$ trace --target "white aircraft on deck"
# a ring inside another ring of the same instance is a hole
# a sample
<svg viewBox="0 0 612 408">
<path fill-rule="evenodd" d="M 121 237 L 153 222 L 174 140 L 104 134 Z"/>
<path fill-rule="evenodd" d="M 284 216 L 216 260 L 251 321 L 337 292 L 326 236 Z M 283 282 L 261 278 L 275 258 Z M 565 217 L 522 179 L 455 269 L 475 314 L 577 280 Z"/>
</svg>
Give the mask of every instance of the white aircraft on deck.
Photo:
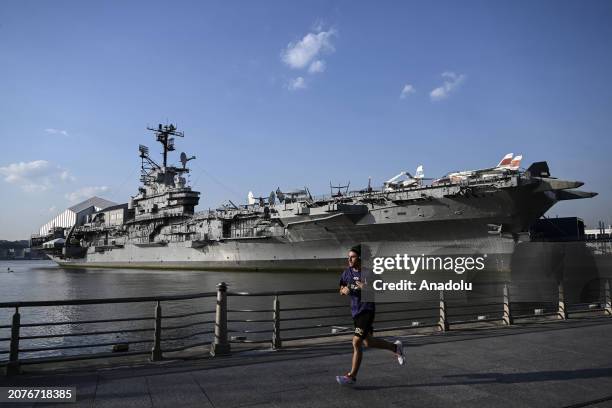
<svg viewBox="0 0 612 408">
<path fill-rule="evenodd" d="M 518 155 L 513 158 L 513 153 L 508 153 L 501 160 L 496 167 L 487 168 L 483 169 L 454 172 L 434 181 L 432 184 L 451 183 L 458 183 L 469 178 L 479 177 L 482 178 L 492 178 L 510 172 L 518 171 L 522 159 L 522 155 Z"/>
<path fill-rule="evenodd" d="M 413 176 L 407 171 L 403 171 L 390 179 L 384 183 L 384 191 L 386 192 L 395 190 L 399 188 L 403 188 L 410 187 L 422 184 L 422 180 L 425 180 L 424 176 L 423 165 L 419 165 L 416 169 L 415 175 Z"/>
</svg>

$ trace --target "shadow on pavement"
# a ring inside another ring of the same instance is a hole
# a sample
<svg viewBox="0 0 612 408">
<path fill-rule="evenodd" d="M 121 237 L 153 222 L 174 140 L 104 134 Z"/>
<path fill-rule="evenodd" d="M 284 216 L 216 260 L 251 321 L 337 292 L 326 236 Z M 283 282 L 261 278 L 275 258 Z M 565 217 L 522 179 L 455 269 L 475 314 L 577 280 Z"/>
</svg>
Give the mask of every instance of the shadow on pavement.
<svg viewBox="0 0 612 408">
<path fill-rule="evenodd" d="M 612 367 L 587 369 L 569 370 L 537 371 L 518 373 L 482 373 L 450 375 L 443 376 L 443 378 L 456 378 L 458 381 L 447 381 L 424 383 L 417 383 L 401 385 L 379 386 L 364 386 L 355 388 L 361 390 L 367 390 L 399 388 L 427 387 L 463 385 L 470 385 L 500 383 L 504 384 L 527 383 L 546 381 L 561 381 L 607 377 L 612 377 Z"/>
</svg>

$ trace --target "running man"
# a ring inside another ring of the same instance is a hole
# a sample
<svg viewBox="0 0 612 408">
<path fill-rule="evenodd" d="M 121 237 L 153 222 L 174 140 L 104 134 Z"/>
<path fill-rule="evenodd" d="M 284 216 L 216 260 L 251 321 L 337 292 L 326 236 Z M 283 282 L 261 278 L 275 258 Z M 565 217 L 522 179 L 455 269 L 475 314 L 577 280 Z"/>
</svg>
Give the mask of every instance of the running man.
<svg viewBox="0 0 612 408">
<path fill-rule="evenodd" d="M 362 346 L 384 349 L 394 352 L 400 365 L 403 365 L 405 361 L 402 342 L 398 340 L 393 343 L 373 337 L 373 325 L 375 314 L 375 303 L 371 302 L 361 302 L 361 290 L 365 284 L 362 280 L 361 273 L 361 264 L 360 260 L 361 246 L 359 245 L 350 249 L 348 256 L 348 267 L 341 276 L 340 281 L 340 294 L 350 296 L 351 302 L 351 312 L 354 323 L 354 336 L 352 340 L 353 348 L 352 364 L 351 371 L 344 375 L 336 377 L 336 381 L 342 385 L 350 385 L 355 384 L 362 358 Z"/>
</svg>

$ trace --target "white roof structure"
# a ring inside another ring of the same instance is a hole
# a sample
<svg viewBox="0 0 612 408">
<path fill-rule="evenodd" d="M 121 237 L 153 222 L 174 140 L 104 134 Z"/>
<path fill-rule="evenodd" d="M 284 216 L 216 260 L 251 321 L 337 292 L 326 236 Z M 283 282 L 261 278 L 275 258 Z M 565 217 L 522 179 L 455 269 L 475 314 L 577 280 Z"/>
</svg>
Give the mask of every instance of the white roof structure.
<svg viewBox="0 0 612 408">
<path fill-rule="evenodd" d="M 92 206 L 96 208 L 96 211 L 99 211 L 108 207 L 117 205 L 117 203 L 95 196 L 94 196 L 84 201 L 74 205 L 67 209 L 71 211 L 77 213 Z"/>
<path fill-rule="evenodd" d="M 70 228 L 83 218 L 88 214 L 99 211 L 108 207 L 117 205 L 116 203 L 99 197 L 94 196 L 68 208 L 48 222 L 39 228 L 39 235 L 47 235 L 54 228 Z"/>
</svg>

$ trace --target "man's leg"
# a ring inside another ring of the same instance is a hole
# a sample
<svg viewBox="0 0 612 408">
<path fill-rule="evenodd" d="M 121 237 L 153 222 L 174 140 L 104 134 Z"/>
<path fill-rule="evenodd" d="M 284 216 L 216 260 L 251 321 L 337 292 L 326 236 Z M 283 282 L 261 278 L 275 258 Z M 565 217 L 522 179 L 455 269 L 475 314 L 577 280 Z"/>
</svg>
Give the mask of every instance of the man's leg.
<svg viewBox="0 0 612 408">
<path fill-rule="evenodd" d="M 405 362 L 405 358 L 402 341 L 398 340 L 393 343 L 391 343 L 385 340 L 376 338 L 370 333 L 363 341 L 364 347 L 370 347 L 389 350 L 395 353 L 399 364 L 404 366 Z"/>
<path fill-rule="evenodd" d="M 396 345 L 393 343 L 389 342 L 385 340 L 376 338 L 369 334 L 367 338 L 363 340 L 363 344 L 367 347 L 390 350 L 391 351 L 396 352 Z"/>
<path fill-rule="evenodd" d="M 363 352 L 362 351 L 362 345 L 363 341 L 359 336 L 354 336 L 352 342 L 353 346 L 352 367 L 350 372 L 348 375 L 356 379 L 357 374 L 359 370 L 362 359 Z"/>
</svg>

